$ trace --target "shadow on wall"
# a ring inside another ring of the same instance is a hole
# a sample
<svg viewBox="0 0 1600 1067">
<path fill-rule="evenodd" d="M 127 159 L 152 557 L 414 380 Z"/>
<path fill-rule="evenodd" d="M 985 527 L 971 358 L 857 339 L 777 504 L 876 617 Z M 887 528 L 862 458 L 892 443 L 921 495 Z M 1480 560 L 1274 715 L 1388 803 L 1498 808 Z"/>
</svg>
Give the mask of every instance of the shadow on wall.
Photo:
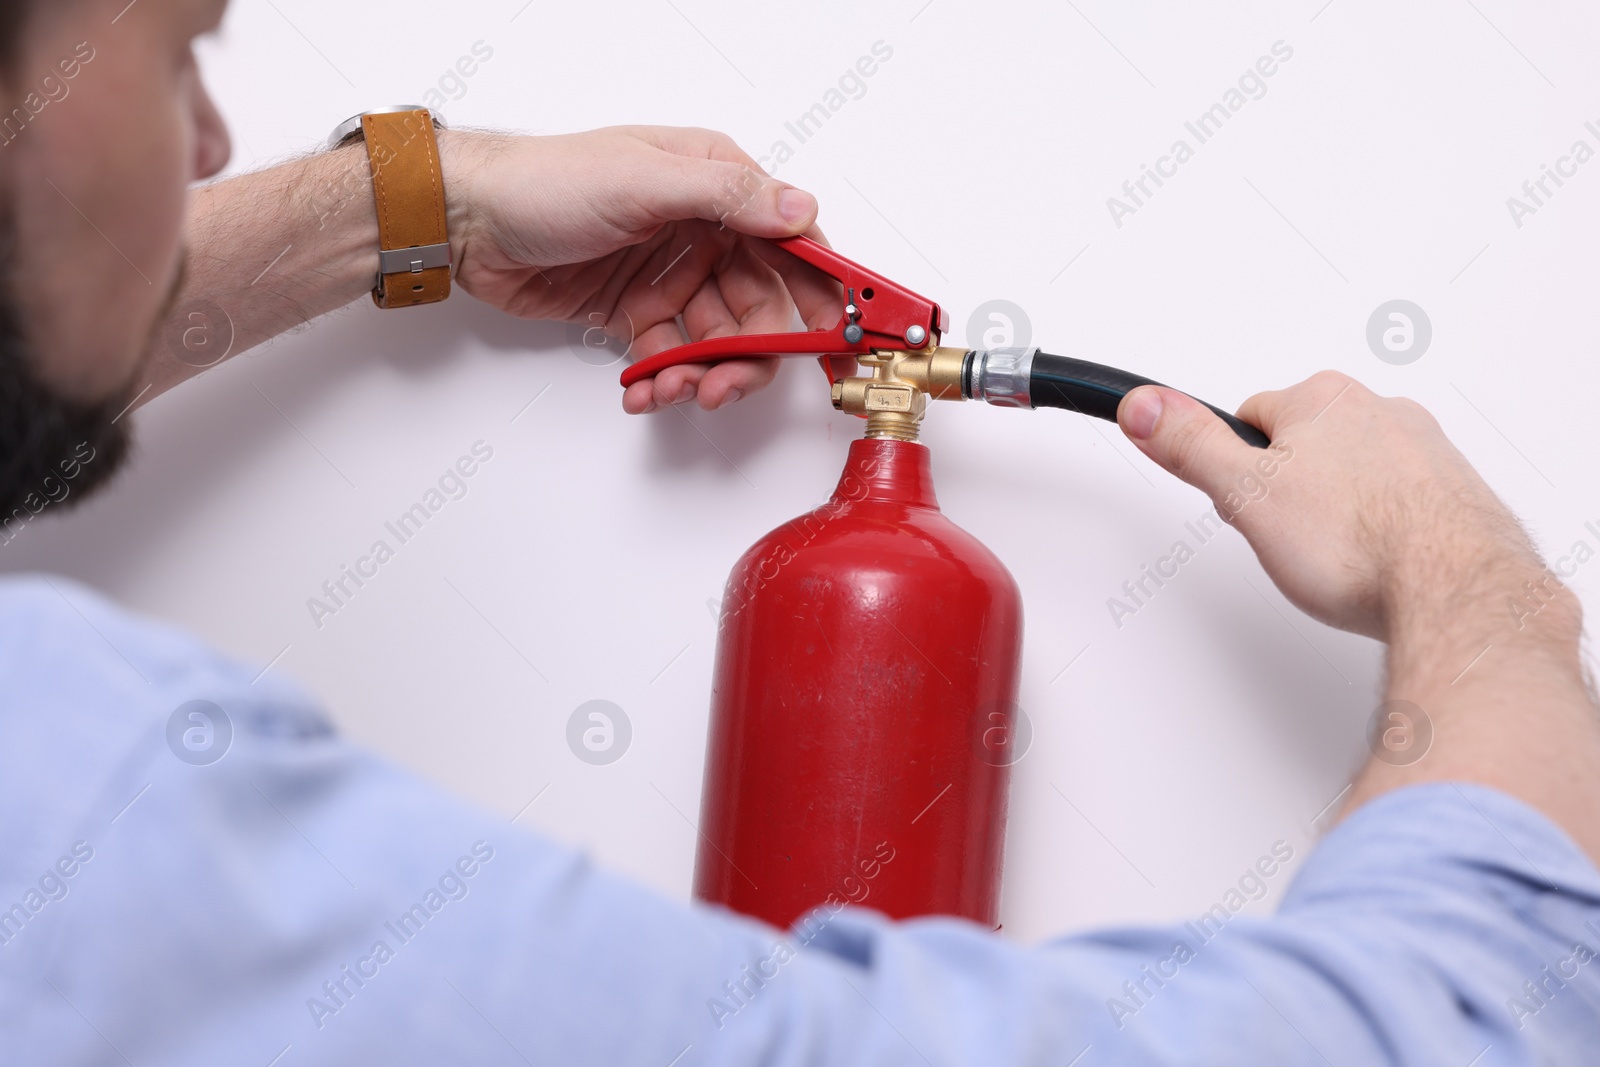
<svg viewBox="0 0 1600 1067">
<path fill-rule="evenodd" d="M 255 393 L 253 379 L 289 420 L 304 428 L 328 405 L 340 404 L 354 381 L 389 371 L 420 388 L 446 380 L 470 348 L 526 362 L 529 399 L 547 382 L 574 398 L 573 422 L 607 434 L 610 419 L 618 430 L 634 418 L 621 411 L 620 363 L 601 368 L 573 356 L 565 324 L 519 320 L 462 294 L 442 306 L 386 313 L 359 303 L 217 367 L 211 380 L 183 384 L 136 415 L 134 459 L 112 486 L 83 506 L 50 507 L 9 544 L 0 545 L 0 574 L 40 570 L 72 576 L 113 593 L 137 585 L 144 563 L 211 505 L 218 489 L 248 477 L 254 462 L 288 440 L 303 448 L 297 433 Z M 720 412 L 662 410 L 644 417 L 647 441 L 637 460 L 652 479 L 710 478 L 732 498 L 749 491 L 744 471 L 794 422 L 813 411 L 818 419 L 836 418 L 814 364 L 805 359 L 758 396 Z M 290 528 L 316 524 L 316 516 L 298 510 L 300 501 L 284 501 L 282 509 L 262 509 Z M 832 436 L 840 456 L 857 427 L 843 424 Z M 372 426 L 379 435 L 407 434 L 398 414 L 393 424 Z M 522 400 L 484 392 L 509 406 L 501 417 L 508 420 Z"/>
</svg>

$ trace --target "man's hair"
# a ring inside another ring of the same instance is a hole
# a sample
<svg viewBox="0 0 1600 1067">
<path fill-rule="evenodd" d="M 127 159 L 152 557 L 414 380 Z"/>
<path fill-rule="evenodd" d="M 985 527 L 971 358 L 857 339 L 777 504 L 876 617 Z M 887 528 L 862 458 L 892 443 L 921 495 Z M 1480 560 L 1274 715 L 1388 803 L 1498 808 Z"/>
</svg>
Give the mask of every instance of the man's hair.
<svg viewBox="0 0 1600 1067">
<path fill-rule="evenodd" d="M 10 79 L 20 58 L 21 41 L 36 0 L 0 0 L 0 77 Z"/>
</svg>

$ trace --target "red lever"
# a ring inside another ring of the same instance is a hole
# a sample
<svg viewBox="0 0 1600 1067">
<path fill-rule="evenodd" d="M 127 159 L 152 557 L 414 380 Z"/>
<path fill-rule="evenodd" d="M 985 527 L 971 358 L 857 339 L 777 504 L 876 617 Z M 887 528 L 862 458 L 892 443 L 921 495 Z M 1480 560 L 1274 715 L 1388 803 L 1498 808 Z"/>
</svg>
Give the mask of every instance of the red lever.
<svg viewBox="0 0 1600 1067">
<path fill-rule="evenodd" d="M 834 328 L 782 333 L 720 336 L 674 347 L 630 365 L 621 373 L 621 384 L 625 387 L 675 365 L 716 362 L 736 358 L 816 355 L 826 376 L 832 381 L 828 356 L 861 356 L 876 348 L 921 348 L 930 343 L 937 344 L 948 320 L 939 305 L 804 236 L 771 240 L 772 244 L 795 255 L 841 283 L 847 292 L 844 313 Z"/>
</svg>

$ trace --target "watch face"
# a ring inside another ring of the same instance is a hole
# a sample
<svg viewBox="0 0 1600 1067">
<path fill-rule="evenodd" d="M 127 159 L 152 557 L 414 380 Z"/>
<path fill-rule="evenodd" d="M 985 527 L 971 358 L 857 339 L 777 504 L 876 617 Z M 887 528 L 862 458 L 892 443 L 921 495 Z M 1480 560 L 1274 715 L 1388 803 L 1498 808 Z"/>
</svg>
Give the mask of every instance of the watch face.
<svg viewBox="0 0 1600 1067">
<path fill-rule="evenodd" d="M 362 134 L 362 119 L 367 114 L 387 114 L 422 110 L 428 112 L 435 127 L 442 129 L 447 127 L 444 121 L 437 113 L 417 104 L 391 105 L 374 108 L 354 116 L 339 125 L 333 132 L 328 141 L 328 149 L 337 148 Z"/>
</svg>

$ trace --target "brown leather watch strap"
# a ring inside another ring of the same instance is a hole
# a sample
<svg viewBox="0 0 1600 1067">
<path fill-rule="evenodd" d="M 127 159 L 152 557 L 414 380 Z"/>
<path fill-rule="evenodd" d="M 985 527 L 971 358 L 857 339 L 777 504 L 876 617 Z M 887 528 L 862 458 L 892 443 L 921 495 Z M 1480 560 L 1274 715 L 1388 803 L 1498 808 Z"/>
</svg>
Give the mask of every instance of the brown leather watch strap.
<svg viewBox="0 0 1600 1067">
<path fill-rule="evenodd" d="M 451 280 L 444 186 L 435 131 L 429 110 L 421 110 L 363 115 L 362 125 L 371 165 L 382 253 L 379 283 L 372 296 L 380 308 L 397 308 L 442 301 L 450 294 Z"/>
</svg>

